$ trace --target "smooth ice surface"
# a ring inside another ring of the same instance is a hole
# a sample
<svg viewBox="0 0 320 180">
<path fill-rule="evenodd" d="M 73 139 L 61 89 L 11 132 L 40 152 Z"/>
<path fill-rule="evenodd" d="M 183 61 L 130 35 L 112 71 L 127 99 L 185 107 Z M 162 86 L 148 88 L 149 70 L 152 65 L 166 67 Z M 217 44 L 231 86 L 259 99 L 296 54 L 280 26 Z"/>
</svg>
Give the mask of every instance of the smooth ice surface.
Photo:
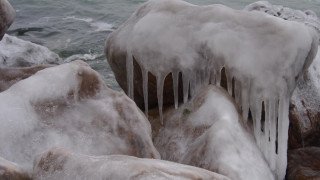
<svg viewBox="0 0 320 180">
<path fill-rule="evenodd" d="M 55 148 L 43 153 L 37 157 L 34 163 L 33 179 L 36 180 L 44 179 L 49 180 L 54 180 L 58 179 L 63 180 L 76 179 L 80 180 L 91 179 L 99 180 L 106 179 L 115 179 L 127 180 L 131 179 L 140 180 L 148 180 L 152 179 L 167 180 L 195 180 L 200 179 L 223 180 L 228 180 L 229 178 L 223 176 L 206 170 L 190 166 L 175 163 L 161 160 L 136 158 L 136 157 L 121 155 L 97 156 L 90 156 L 74 153 L 65 149 Z"/>
<path fill-rule="evenodd" d="M 277 179 L 283 179 L 285 175 L 287 158 L 287 146 L 289 119 L 288 118 L 289 100 L 295 87 L 296 79 L 311 63 L 317 51 L 318 41 L 318 34 L 314 27 L 306 26 L 302 23 L 294 21 L 289 21 L 263 13 L 255 11 L 251 12 L 231 9 L 222 5 L 198 6 L 179 0 L 150 0 L 144 4 L 120 27 L 109 36 L 106 46 L 107 56 L 115 53 L 126 54 L 129 95 L 132 95 L 134 82 L 132 61 L 134 57 L 140 67 L 156 76 L 158 84 L 157 93 L 160 114 L 162 114 L 162 83 L 165 77 L 172 72 L 182 72 L 184 101 L 187 101 L 189 92 L 193 97 L 200 87 L 209 83 L 220 85 L 220 73 L 223 66 L 226 70 L 228 87 L 232 87 L 231 79 L 235 79 L 236 88 L 234 90 L 238 104 L 246 121 L 250 109 L 252 114 L 255 138 Z M 265 121 L 261 122 L 262 101 L 266 106 L 266 112 Z"/>
<path fill-rule="evenodd" d="M 85 63 L 80 60 L 46 69 L 38 72 L 34 75 L 13 85 L 7 90 L 0 94 L 0 155 L 10 161 L 17 163 L 30 170 L 35 155 L 53 147 L 64 147 L 72 150 L 76 152 L 92 155 L 123 154 L 141 157 L 160 158 L 159 154 L 153 145 L 151 138 L 151 128 L 150 124 L 143 114 L 134 103 L 122 93 L 116 92 L 107 88 L 98 74 L 94 71 Z"/>
<path fill-rule="evenodd" d="M 13 36 L 8 35 L 6 34 L 0 43 L 0 66 L 11 67 L 13 66 L 26 67 L 37 65 L 48 64 L 58 64 L 62 63 L 62 59 L 55 53 L 51 51 L 47 48 L 30 42 L 19 39 Z"/>
<path fill-rule="evenodd" d="M 12 23 L 15 17 L 15 11 L 11 5 L 7 0 L 0 0 L 0 39 L 1 41 L 3 37 L 9 27 Z"/>
<path fill-rule="evenodd" d="M 240 124 L 243 122 L 231 97 L 221 88 L 210 85 L 201 89 L 198 95 L 190 102 L 181 106 L 176 110 L 166 112 L 165 117 L 166 122 L 164 127 L 160 130 L 159 134 L 155 139 L 155 145 L 159 150 L 163 159 L 174 161 L 207 169 L 224 175 L 233 179 L 245 180 L 249 179 L 270 180 L 274 179 L 269 167 L 263 157 L 263 155 L 259 150 L 252 135 Z M 185 109 L 189 110 L 190 114 L 184 113 Z"/>
<path fill-rule="evenodd" d="M 283 5 L 273 5 L 266 1 L 260 1 L 250 4 L 244 8 L 244 10 L 251 11 L 258 11 L 266 13 L 273 16 L 281 18 L 285 20 L 300 22 L 317 30 L 318 34 L 320 34 L 320 22 L 315 12 L 314 12 L 310 10 L 305 11 L 297 10 L 282 6 Z"/>
</svg>

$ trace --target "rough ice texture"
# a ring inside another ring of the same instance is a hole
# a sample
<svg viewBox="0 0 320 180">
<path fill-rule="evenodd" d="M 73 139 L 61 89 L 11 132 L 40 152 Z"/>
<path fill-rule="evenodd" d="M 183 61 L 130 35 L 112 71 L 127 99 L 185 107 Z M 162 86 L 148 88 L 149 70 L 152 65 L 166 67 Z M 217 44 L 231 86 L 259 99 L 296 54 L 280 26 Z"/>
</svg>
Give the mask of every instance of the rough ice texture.
<svg viewBox="0 0 320 180">
<path fill-rule="evenodd" d="M 26 41 L 17 38 L 6 34 L 0 43 L 0 66 L 11 67 L 15 66 L 16 67 L 27 67 L 36 65 L 51 64 L 58 64 L 62 63 L 62 59 L 55 53 L 51 51 L 47 48 L 43 46 L 39 45 Z"/>
<path fill-rule="evenodd" d="M 301 145 L 300 147 L 314 145 L 320 145 L 320 129 L 319 131 L 320 125 L 319 119 L 320 117 L 320 64 L 320 53 L 318 53 L 315 59 L 308 69 L 298 81 L 297 86 L 293 93 L 291 100 L 291 104 L 290 115 L 291 121 L 296 121 L 291 125 L 297 125 L 294 135 L 298 136 L 293 138 L 301 141 L 297 143 Z"/>
<path fill-rule="evenodd" d="M 243 118 L 247 120 L 249 109 L 251 110 L 255 138 L 277 179 L 284 179 L 287 160 L 287 147 L 289 120 L 288 115 L 290 97 L 295 87 L 296 79 L 311 63 L 317 51 L 318 37 L 316 30 L 301 23 L 293 21 L 288 21 L 256 11 L 251 12 L 236 10 L 221 5 L 197 6 L 178 0 L 150 0 L 144 4 L 121 26 L 117 30 L 110 34 L 106 43 L 106 54 L 109 61 L 115 61 L 114 57 L 120 57 L 115 64 L 125 63 L 127 68 L 122 70 L 127 73 L 127 92 L 130 98 L 134 96 L 134 88 L 143 83 L 144 97 L 148 96 L 148 71 L 157 78 L 157 93 L 149 96 L 157 96 L 160 116 L 162 122 L 163 86 L 165 77 L 171 73 L 176 77 L 178 73 L 182 73 L 184 103 L 188 100 L 189 93 L 193 96 L 201 86 L 211 83 L 219 85 L 221 78 L 220 70 L 224 67 L 226 71 L 228 88 L 230 94 L 234 91 L 236 103 L 241 107 Z M 134 81 L 133 72 L 134 60 L 139 64 L 142 72 L 143 82 Z M 261 119 L 262 101 L 265 105 L 265 117 Z M 148 100 L 145 98 L 145 107 L 148 108 Z M 174 83 L 173 87 L 178 87 L 178 83 Z"/>
<path fill-rule="evenodd" d="M 8 161 L 5 159 L 1 157 L 0 158 L 0 179 L 3 180 L 31 180 L 30 176 L 29 175 L 26 170 L 25 170 L 18 165 L 18 164 Z"/>
<path fill-rule="evenodd" d="M 157 179 L 162 180 L 196 180 L 200 179 L 223 180 L 228 180 L 229 178 L 223 176 L 206 170 L 190 166 L 175 163 L 161 160 L 149 159 L 142 159 L 134 157 L 122 155 L 96 156 L 90 156 L 74 153 L 65 149 L 55 148 L 43 153 L 37 157 L 34 163 L 33 180 L 57 180 L 55 179 L 63 180 L 76 179 L 80 180 L 93 179 L 97 180 L 110 179 L 132 180 L 130 179 L 141 180 Z"/>
<path fill-rule="evenodd" d="M 155 145 L 161 154 L 163 159 L 199 167 L 222 174 L 232 179 L 246 180 L 250 179 L 269 180 L 274 179 L 271 171 L 262 154 L 256 144 L 254 138 L 244 123 L 231 96 L 223 89 L 212 85 L 203 87 L 193 100 L 181 106 L 176 110 L 167 111 L 164 115 L 165 125 L 160 130 L 158 135 L 155 139 Z"/>
<path fill-rule="evenodd" d="M 313 28 L 320 34 L 320 22 L 317 16 L 313 11 L 309 10 L 303 11 L 299 10 L 295 10 L 287 7 L 283 7 L 282 5 L 273 5 L 266 1 L 260 1 L 250 4 L 244 8 L 244 10 L 251 11 L 258 11 L 266 13 L 273 16 L 281 18 L 285 20 L 301 22 L 302 23 Z"/>
<path fill-rule="evenodd" d="M 11 5 L 7 0 L 0 0 L 0 39 L 1 41 L 3 37 L 9 27 L 12 23 L 15 17 L 15 11 Z"/>
<path fill-rule="evenodd" d="M 30 171 L 33 159 L 35 155 L 53 147 L 63 147 L 68 148 L 74 151 L 90 155 L 97 155 L 120 154 L 131 155 L 141 157 L 160 158 L 158 151 L 154 147 L 151 138 L 151 129 L 150 124 L 143 114 L 135 104 L 135 103 L 122 93 L 116 92 L 107 88 L 100 77 L 97 72 L 93 71 L 87 64 L 81 61 L 76 61 L 69 63 L 45 69 L 38 72 L 34 75 L 13 85 L 7 90 L 0 94 L 0 155 L 10 161 L 17 163 L 21 165 Z"/>
</svg>

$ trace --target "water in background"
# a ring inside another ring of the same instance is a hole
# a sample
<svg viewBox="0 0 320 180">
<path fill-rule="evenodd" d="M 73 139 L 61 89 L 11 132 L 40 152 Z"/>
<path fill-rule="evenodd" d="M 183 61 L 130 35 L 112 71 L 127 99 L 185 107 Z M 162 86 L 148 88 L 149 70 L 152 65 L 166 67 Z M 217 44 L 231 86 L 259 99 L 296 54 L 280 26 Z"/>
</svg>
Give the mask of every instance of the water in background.
<svg viewBox="0 0 320 180">
<path fill-rule="evenodd" d="M 94 69 L 100 73 L 109 87 L 116 90 L 121 90 L 118 85 L 104 55 L 104 46 L 107 36 L 124 22 L 145 0 L 8 0 L 15 9 L 17 13 L 16 19 L 10 28 L 8 34 L 16 36 L 24 40 L 30 41 L 47 47 L 58 54 L 67 62 L 78 59 L 84 60 Z M 271 0 L 270 3 L 277 5 L 283 5 L 291 8 L 303 10 L 309 9 L 314 11 L 319 17 L 320 13 L 320 0 Z M 199 5 L 217 4 L 215 3 L 223 4 L 236 9 L 242 9 L 247 5 L 256 0 L 187 0 L 188 2 Z"/>
</svg>

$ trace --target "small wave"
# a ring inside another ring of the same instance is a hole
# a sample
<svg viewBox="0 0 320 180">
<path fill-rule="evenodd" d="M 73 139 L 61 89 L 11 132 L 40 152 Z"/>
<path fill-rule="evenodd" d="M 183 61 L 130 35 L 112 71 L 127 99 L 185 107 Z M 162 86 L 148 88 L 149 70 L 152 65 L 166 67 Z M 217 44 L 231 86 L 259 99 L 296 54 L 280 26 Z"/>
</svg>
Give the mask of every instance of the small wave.
<svg viewBox="0 0 320 180">
<path fill-rule="evenodd" d="M 90 54 L 76 54 L 69 57 L 64 60 L 64 63 L 70 62 L 76 60 L 90 61 L 94 60 L 103 55 L 104 54 L 94 54 L 88 53 Z"/>
<path fill-rule="evenodd" d="M 91 27 L 95 28 L 94 32 L 105 31 L 113 31 L 113 25 L 108 23 L 99 21 L 95 21 L 91 18 L 80 18 L 73 16 L 70 16 L 63 18 L 63 20 L 67 20 L 70 19 L 78 21 L 82 21 L 88 23 Z"/>
</svg>

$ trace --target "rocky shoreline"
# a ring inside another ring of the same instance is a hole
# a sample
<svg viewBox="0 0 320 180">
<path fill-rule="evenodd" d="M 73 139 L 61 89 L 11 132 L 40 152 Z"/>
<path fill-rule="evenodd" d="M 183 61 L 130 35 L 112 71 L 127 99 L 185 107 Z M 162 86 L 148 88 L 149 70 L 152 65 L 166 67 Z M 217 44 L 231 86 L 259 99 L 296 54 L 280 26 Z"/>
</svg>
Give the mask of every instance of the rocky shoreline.
<svg viewBox="0 0 320 180">
<path fill-rule="evenodd" d="M 4 34 L 13 21 L 15 14 L 13 9 L 7 0 L 0 0 L 1 31 L 0 54 L 2 58 L 0 66 L 0 179 L 120 179 L 281 179 L 275 168 L 277 161 L 273 162 L 267 158 L 256 135 L 254 118 L 261 115 L 261 133 L 265 134 L 268 118 L 273 116 L 271 102 L 264 101 L 258 115 L 251 107 L 246 110 L 239 103 L 244 96 L 243 92 L 238 95 L 235 89 L 237 84 L 230 74 L 230 70 L 225 68 L 214 81 L 207 77 L 207 73 L 202 74 L 200 69 L 194 77 L 198 77 L 193 81 L 191 75 L 186 99 L 183 73 L 172 73 L 162 78 L 163 82 L 159 84 L 158 75 L 147 68 L 139 58 L 152 58 L 169 57 L 170 53 L 164 55 L 152 49 L 144 55 L 138 54 L 145 51 L 133 46 L 132 69 L 128 68 L 128 50 L 122 43 L 133 42 L 127 34 L 126 24 L 131 26 L 152 11 L 160 7 L 156 12 L 167 11 L 180 12 L 178 8 L 168 9 L 160 2 L 169 3 L 165 0 L 161 0 L 157 6 L 150 1 L 141 6 L 127 22 L 108 37 L 106 44 L 106 53 L 109 62 L 121 87 L 127 92 L 130 82 L 127 78 L 131 78 L 129 71 L 134 78 L 134 88 L 127 93 L 135 100 L 130 99 L 126 94 L 109 89 L 98 73 L 93 70 L 84 62 L 78 60 L 63 64 L 58 55 L 43 47 Z M 320 55 L 311 54 L 317 51 L 319 45 L 312 42 L 310 46 L 310 52 L 296 68 L 303 66 L 291 97 L 290 106 L 287 111 L 290 122 L 288 133 L 288 149 L 286 179 L 316 179 L 320 177 L 319 163 L 320 140 L 320 96 L 319 92 L 320 76 Z M 278 17 L 269 21 L 304 21 L 305 26 L 318 32 L 319 21 L 314 13 L 288 9 L 263 2 L 258 2 L 245 7 L 245 13 L 267 14 Z M 274 136 L 268 135 L 267 141 L 278 150 L 279 133 Z M 159 96 L 159 85 L 164 87 L 163 94 Z M 276 138 L 277 144 L 271 143 L 270 138 Z M 295 16 L 288 16 L 289 12 L 294 12 Z M 155 68 L 161 70 L 161 64 Z M 306 71 L 304 66 L 311 66 Z M 180 1 L 172 1 L 178 5 Z M 294 58 L 302 58 L 299 54 Z M 183 5 L 187 10 L 189 5 Z M 254 19 L 250 26 L 254 26 Z M 196 83 L 196 87 L 191 86 Z"/>
</svg>

